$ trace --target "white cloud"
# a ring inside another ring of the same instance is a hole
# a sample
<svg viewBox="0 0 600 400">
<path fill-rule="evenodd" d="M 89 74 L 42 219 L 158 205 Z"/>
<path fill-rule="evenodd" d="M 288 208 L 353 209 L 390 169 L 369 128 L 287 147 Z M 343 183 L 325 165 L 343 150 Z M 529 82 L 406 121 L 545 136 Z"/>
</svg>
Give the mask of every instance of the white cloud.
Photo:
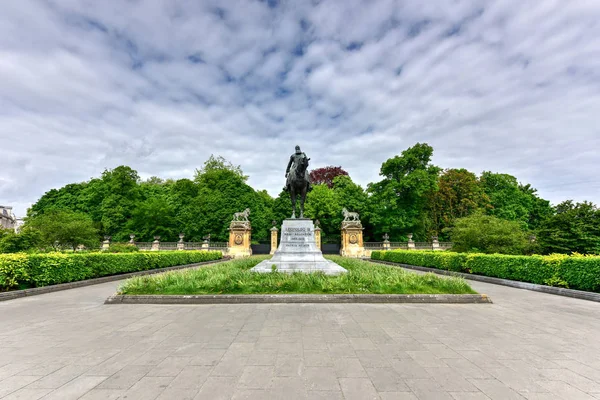
<svg viewBox="0 0 600 400">
<path fill-rule="evenodd" d="M 3 4 L 0 26 L 0 136 L 4 145 L 1 158 L 0 203 L 13 204 L 19 216 L 47 190 L 100 175 L 103 169 L 126 163 L 145 176 L 190 177 L 210 154 L 219 154 L 242 166 L 254 187 L 277 194 L 283 184 L 283 171 L 295 144 L 301 144 L 312 160 L 312 166 L 342 165 L 359 184 L 377 180 L 381 162 L 417 142 L 429 142 L 435 149 L 434 162 L 443 167 L 463 167 L 478 173 L 487 170 L 510 173 L 538 188 L 541 195 L 555 202 L 570 198 L 600 202 L 600 179 L 596 174 L 600 137 L 597 119 L 600 102 L 600 6 L 596 1 L 430 1 L 279 1 L 275 8 L 262 1 L 166 1 L 106 2 L 71 0 L 48 2 L 25 0 Z"/>
</svg>

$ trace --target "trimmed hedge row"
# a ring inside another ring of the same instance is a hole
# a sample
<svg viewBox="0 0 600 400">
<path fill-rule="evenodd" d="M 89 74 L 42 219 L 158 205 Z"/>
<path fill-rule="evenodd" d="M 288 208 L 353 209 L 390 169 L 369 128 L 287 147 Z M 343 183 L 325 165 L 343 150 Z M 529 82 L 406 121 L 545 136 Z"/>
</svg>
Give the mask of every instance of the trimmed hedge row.
<svg viewBox="0 0 600 400">
<path fill-rule="evenodd" d="M 413 265 L 487 276 L 551 286 L 556 286 L 592 292 L 600 292 L 600 256 L 563 255 L 559 254 L 547 256 L 520 256 L 493 254 L 461 253 L 434 251 L 395 250 L 391 251 L 372 251 L 371 259 Z"/>
<path fill-rule="evenodd" d="M 77 281 L 111 275 L 210 261 L 222 258 L 222 253 L 218 251 L 175 251 L 171 252 L 107 253 L 68 254 L 60 253 L 30 254 L 0 254 L 0 292 L 22 285 L 32 287 L 38 287 Z"/>
</svg>

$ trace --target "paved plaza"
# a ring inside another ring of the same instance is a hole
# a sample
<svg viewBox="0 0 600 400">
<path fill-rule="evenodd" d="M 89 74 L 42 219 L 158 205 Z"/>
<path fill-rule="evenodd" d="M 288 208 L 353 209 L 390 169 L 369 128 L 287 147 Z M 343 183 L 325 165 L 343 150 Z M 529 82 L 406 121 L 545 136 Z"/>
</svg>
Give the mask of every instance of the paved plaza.
<svg viewBox="0 0 600 400">
<path fill-rule="evenodd" d="M 559 399 L 600 399 L 600 304 L 592 302 L 475 282 L 471 283 L 475 290 L 490 295 L 495 304 L 453 305 L 427 305 L 393 304 L 386 305 L 336 304 L 197 305 L 187 306 L 143 305 L 103 305 L 105 298 L 114 293 L 118 283 L 110 283 L 9 301 L 0 303 L 0 399 L 25 399 L 144 399 L 280 399 L 433 400 L 522 399 L 544 400 Z"/>
</svg>

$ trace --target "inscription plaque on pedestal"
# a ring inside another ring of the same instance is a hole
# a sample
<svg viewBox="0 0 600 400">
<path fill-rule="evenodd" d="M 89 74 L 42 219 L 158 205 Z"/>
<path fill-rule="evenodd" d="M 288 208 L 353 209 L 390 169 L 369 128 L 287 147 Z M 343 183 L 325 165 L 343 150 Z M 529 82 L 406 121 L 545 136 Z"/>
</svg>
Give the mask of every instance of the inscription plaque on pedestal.
<svg viewBox="0 0 600 400">
<path fill-rule="evenodd" d="M 316 245 L 313 221 L 306 219 L 287 219 L 283 221 L 281 232 L 281 238 L 279 246 L 270 260 L 265 260 L 253 268 L 252 271 L 259 272 L 271 272 L 274 265 L 278 272 L 284 272 L 288 273 L 299 272 L 303 272 L 307 273 L 320 271 L 328 275 L 335 275 L 347 272 L 344 268 L 324 258 L 321 251 Z"/>
</svg>

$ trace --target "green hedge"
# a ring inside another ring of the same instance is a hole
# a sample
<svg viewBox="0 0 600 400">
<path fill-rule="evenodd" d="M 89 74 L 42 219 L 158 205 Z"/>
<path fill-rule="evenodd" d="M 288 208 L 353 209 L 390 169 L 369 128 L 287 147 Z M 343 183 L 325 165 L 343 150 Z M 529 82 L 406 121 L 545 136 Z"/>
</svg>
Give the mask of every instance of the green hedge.
<svg viewBox="0 0 600 400">
<path fill-rule="evenodd" d="M 587 291 L 600 292 L 600 256 L 564 255 L 536 256 L 520 256 L 493 254 L 461 253 L 435 251 L 395 250 L 391 251 L 373 251 L 371 258 L 375 260 L 381 260 L 405 264 L 487 276 L 551 286 L 558 286 Z"/>
<path fill-rule="evenodd" d="M 111 275 L 175 266 L 214 260 L 222 258 L 222 253 L 218 251 L 174 251 L 170 252 L 108 253 L 67 254 L 61 253 L 29 254 L 0 254 L 0 292 L 20 286 L 38 287 L 88 279 Z"/>
</svg>

